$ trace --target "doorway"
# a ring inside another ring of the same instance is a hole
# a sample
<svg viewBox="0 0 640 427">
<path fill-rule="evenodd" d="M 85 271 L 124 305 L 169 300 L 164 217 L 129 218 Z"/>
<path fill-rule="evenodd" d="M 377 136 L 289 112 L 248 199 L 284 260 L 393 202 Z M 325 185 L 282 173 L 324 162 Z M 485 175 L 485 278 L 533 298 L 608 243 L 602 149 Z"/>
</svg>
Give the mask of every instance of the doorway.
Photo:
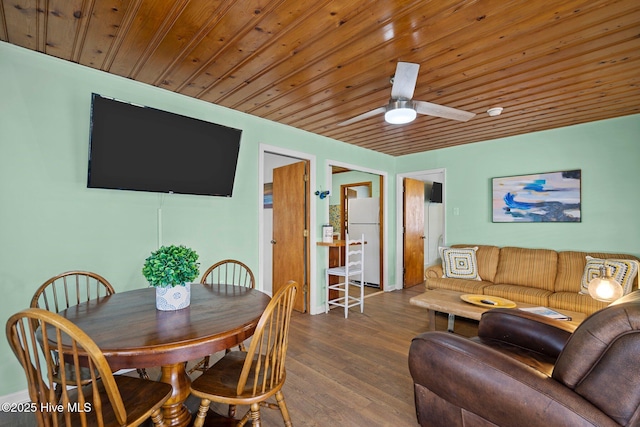
<svg viewBox="0 0 640 427">
<path fill-rule="evenodd" d="M 306 197 L 306 208 L 298 212 L 295 222 L 304 224 L 302 231 L 303 235 L 304 247 L 298 251 L 303 255 L 291 274 L 295 273 L 301 278 L 295 278 L 301 285 L 304 291 L 297 309 L 304 312 L 314 314 L 318 311 L 314 308 L 317 304 L 317 292 L 314 288 L 316 270 L 315 265 L 316 250 L 315 245 L 310 243 L 316 241 L 315 222 L 315 200 L 310 194 L 310 189 L 315 187 L 315 157 L 308 154 L 261 144 L 259 154 L 258 192 L 259 196 L 259 243 L 259 271 L 258 288 L 271 296 L 278 289 L 273 280 L 281 280 L 273 277 L 282 277 L 277 270 L 287 263 L 274 263 L 274 241 L 289 237 L 285 235 L 274 239 L 274 202 L 268 198 L 274 196 L 277 190 L 274 184 L 274 171 L 278 169 L 282 170 L 298 163 L 304 163 L 306 171 L 306 179 L 304 192 Z M 285 191 L 287 198 L 294 192 Z M 285 182 L 290 178 L 286 175 Z"/>
<path fill-rule="evenodd" d="M 368 198 L 373 197 L 372 190 L 372 181 L 367 181 L 365 182 L 361 182 L 341 184 L 339 196 L 340 198 L 340 209 L 339 213 L 340 227 L 340 239 L 346 240 L 347 227 L 349 222 L 348 213 L 349 200 L 357 198 Z M 341 172 L 336 172 L 336 168 L 333 168 L 332 174 L 343 172 L 345 172 L 342 168 L 338 169 Z"/>
<path fill-rule="evenodd" d="M 374 290 L 385 290 L 388 281 L 386 275 L 388 268 L 387 260 L 385 212 L 387 204 L 386 197 L 386 189 L 387 181 L 385 172 L 364 168 L 335 161 L 327 161 L 327 188 L 332 189 L 329 204 L 329 212 L 330 222 L 334 229 L 334 237 L 344 240 L 350 224 L 349 217 L 349 200 L 359 199 L 360 204 L 353 203 L 361 213 L 368 202 L 374 207 L 369 210 L 378 214 L 364 216 L 357 214 L 351 226 L 358 233 L 363 232 L 368 243 L 364 253 L 370 262 L 365 261 L 365 265 L 374 266 L 374 270 L 368 269 L 370 275 L 364 279 Z M 361 217 L 362 221 L 355 220 L 356 217 Z"/>
<path fill-rule="evenodd" d="M 405 177 L 424 182 L 424 265 L 429 265 L 437 261 L 439 257 L 438 248 L 446 243 L 446 222 L 444 189 L 438 199 L 437 191 L 433 194 L 434 183 L 441 184 L 435 186 L 436 190 L 446 188 L 446 169 L 434 169 L 400 174 L 396 176 L 397 195 L 403 194 L 404 183 Z M 405 239 L 403 227 L 403 222 L 405 218 L 402 198 L 399 198 L 396 207 L 397 218 L 396 227 L 397 233 L 396 250 L 398 254 L 403 254 Z M 404 257 L 399 255 L 396 259 L 396 277 L 397 289 L 401 289 L 405 286 L 404 279 Z"/>
</svg>

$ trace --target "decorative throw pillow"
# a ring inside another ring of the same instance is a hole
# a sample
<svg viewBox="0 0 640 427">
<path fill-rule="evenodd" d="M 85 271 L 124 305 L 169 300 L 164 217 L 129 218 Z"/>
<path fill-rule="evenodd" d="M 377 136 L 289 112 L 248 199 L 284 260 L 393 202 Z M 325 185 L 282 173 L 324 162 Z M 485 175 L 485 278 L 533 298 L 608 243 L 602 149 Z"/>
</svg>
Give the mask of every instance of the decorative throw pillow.
<svg viewBox="0 0 640 427">
<path fill-rule="evenodd" d="M 455 278 L 471 280 L 482 280 L 478 274 L 476 255 L 478 247 L 464 248 L 439 247 L 439 251 L 442 259 L 443 274 L 443 278 Z"/>
<path fill-rule="evenodd" d="M 610 267 L 612 277 L 623 287 L 623 296 L 631 292 L 635 278 L 638 272 L 639 266 L 638 261 L 634 260 L 614 259 L 602 259 L 586 256 L 587 263 L 582 277 L 580 294 L 588 294 L 588 288 L 589 282 L 593 279 L 601 276 L 605 262 L 607 267 Z"/>
</svg>

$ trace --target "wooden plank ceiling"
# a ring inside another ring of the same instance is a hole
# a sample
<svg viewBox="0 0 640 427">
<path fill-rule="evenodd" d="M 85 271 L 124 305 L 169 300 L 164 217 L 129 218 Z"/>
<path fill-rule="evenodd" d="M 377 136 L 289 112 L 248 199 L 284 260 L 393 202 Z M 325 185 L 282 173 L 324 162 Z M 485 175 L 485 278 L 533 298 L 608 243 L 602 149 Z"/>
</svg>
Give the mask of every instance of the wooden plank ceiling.
<svg viewBox="0 0 640 427">
<path fill-rule="evenodd" d="M 640 0 L 483 0 L 471 1 L 449 0 L 379 1 L 359 0 L 0 0 L 0 40 L 67 60 L 370 149 L 397 156 L 621 116 L 640 113 L 640 94 L 638 83 L 640 64 Z M 468 123 L 422 115 L 408 125 L 387 125 L 382 114 L 344 127 L 336 124 L 388 103 L 393 75 L 398 61 L 421 64 L 413 98 L 477 113 Z M 486 110 L 498 106 L 505 108 L 501 116 L 489 117 Z"/>
</svg>

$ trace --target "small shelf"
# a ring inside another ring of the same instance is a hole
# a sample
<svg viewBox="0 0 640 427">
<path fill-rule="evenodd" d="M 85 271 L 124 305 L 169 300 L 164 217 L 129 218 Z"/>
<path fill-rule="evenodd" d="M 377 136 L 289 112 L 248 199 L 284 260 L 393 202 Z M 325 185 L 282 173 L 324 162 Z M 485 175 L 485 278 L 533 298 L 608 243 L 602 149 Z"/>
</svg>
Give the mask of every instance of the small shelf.
<svg viewBox="0 0 640 427">
<path fill-rule="evenodd" d="M 319 246 L 332 247 L 345 247 L 346 245 L 346 241 L 344 240 L 333 240 L 333 242 L 325 242 L 321 241 L 317 242 L 318 247 Z"/>
</svg>

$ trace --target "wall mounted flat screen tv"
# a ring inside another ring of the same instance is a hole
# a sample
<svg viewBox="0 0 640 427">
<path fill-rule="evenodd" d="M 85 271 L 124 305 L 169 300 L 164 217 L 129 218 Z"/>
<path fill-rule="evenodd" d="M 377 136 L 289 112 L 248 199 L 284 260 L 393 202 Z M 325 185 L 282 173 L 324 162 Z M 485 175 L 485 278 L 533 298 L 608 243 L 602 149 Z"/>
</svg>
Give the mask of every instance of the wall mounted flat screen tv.
<svg viewBox="0 0 640 427">
<path fill-rule="evenodd" d="M 242 131 L 232 128 L 148 107 L 140 106 L 93 94 L 92 101 L 88 175 L 88 188 L 97 188 L 232 197 Z"/>
<path fill-rule="evenodd" d="M 434 203 L 442 203 L 442 183 L 438 182 L 433 182 L 431 189 L 430 197 L 430 201 Z"/>
</svg>

